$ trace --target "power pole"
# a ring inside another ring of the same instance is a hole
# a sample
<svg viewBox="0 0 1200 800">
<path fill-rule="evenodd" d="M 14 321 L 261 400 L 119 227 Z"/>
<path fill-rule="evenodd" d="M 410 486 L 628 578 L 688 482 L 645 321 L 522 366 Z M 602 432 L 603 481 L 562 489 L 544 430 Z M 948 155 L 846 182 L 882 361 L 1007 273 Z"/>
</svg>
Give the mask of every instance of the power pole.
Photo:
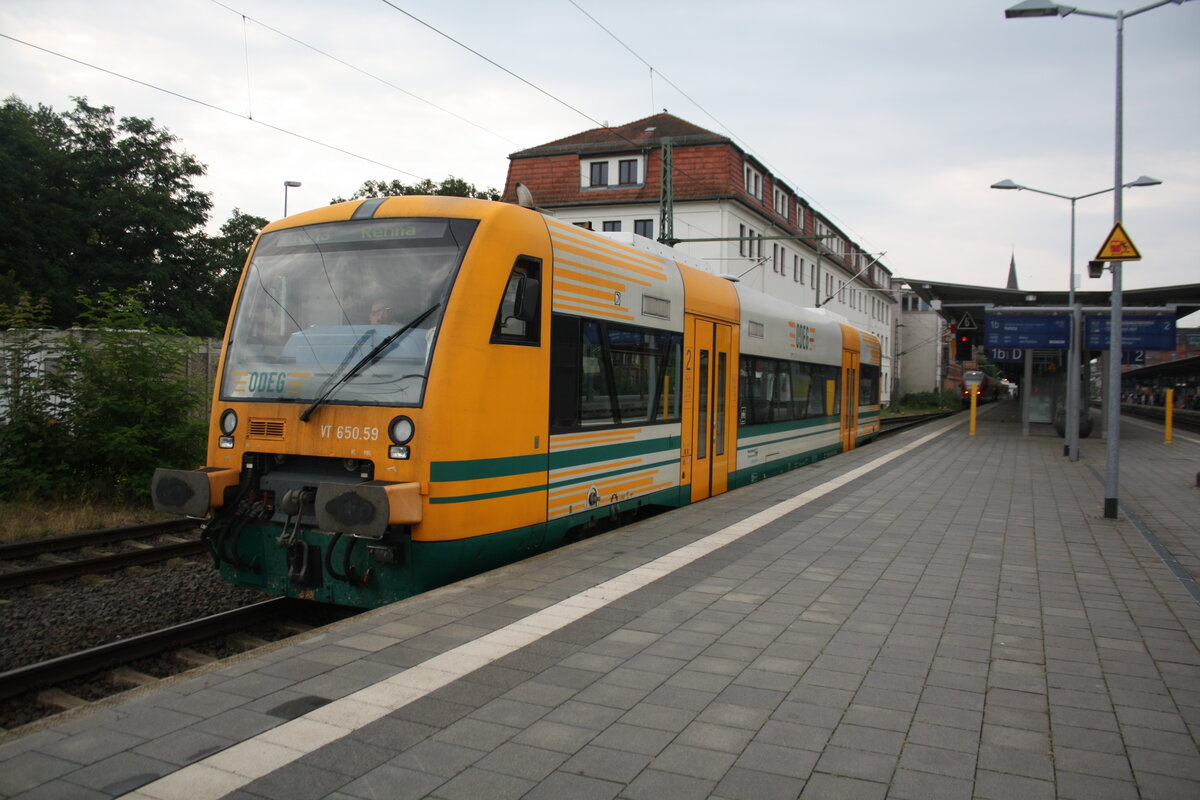
<svg viewBox="0 0 1200 800">
<path fill-rule="evenodd" d="M 660 190 L 660 220 L 658 241 L 672 247 L 677 243 L 673 231 L 673 160 L 672 143 L 670 137 L 663 137 L 662 142 L 662 156 Z"/>
</svg>

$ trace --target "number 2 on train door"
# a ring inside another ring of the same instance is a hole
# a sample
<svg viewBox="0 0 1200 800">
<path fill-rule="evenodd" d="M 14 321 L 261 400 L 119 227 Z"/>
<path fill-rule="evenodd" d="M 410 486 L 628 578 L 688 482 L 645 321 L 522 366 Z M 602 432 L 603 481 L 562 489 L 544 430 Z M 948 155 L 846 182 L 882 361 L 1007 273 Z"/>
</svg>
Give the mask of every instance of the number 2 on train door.
<svg viewBox="0 0 1200 800">
<path fill-rule="evenodd" d="M 701 319 L 692 319 L 695 356 L 691 379 L 693 383 L 690 433 L 694 436 L 691 463 L 691 498 L 692 502 L 727 491 L 729 463 L 729 414 L 730 394 L 732 326 Z"/>
</svg>

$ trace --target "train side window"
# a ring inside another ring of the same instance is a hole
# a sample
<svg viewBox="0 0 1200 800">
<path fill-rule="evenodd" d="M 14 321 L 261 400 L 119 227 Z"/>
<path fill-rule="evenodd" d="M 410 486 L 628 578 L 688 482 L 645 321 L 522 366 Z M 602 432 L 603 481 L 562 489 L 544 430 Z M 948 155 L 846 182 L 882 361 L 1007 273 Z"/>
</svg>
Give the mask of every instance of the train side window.
<svg viewBox="0 0 1200 800">
<path fill-rule="evenodd" d="M 551 323 L 550 426 L 552 431 L 569 431 L 579 428 L 580 371 L 582 364 L 580 353 L 580 318 L 553 314 Z"/>
<path fill-rule="evenodd" d="M 607 351 L 600 324 L 592 320 L 583 320 L 581 343 L 580 400 L 580 421 L 584 427 L 619 423 L 615 411 L 611 357 Z"/>
<path fill-rule="evenodd" d="M 540 326 L 541 306 L 540 299 L 541 260 L 528 256 L 519 256 L 516 260 L 503 293 L 495 320 L 491 339 L 492 343 L 537 345 L 540 341 Z"/>
</svg>

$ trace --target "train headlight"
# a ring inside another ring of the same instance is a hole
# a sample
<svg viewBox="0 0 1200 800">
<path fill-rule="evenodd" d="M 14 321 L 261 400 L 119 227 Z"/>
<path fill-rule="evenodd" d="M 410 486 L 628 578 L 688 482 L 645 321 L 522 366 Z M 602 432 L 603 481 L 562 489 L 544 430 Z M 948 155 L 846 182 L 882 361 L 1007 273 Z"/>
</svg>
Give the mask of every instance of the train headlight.
<svg viewBox="0 0 1200 800">
<path fill-rule="evenodd" d="M 413 421 L 407 416 L 402 415 L 394 418 L 389 424 L 389 435 L 392 441 L 396 445 L 405 445 L 412 439 L 415 432 L 415 427 Z"/>
<path fill-rule="evenodd" d="M 396 460 L 407 460 L 410 456 L 410 448 L 406 445 L 391 445 L 389 448 L 389 458 Z"/>
<path fill-rule="evenodd" d="M 221 449 L 234 449 L 234 439 L 232 435 L 237 428 L 238 420 L 237 413 L 232 409 L 226 409 L 221 415 L 219 419 L 219 428 L 222 434 L 218 439 L 218 447 Z"/>
</svg>

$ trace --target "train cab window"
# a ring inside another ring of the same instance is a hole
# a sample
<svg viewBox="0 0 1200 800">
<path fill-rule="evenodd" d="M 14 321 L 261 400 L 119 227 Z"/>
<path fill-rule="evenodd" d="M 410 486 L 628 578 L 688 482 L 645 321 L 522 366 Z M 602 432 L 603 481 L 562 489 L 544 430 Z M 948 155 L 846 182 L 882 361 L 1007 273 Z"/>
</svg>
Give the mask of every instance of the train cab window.
<svg viewBox="0 0 1200 800">
<path fill-rule="evenodd" d="M 496 316 L 491 339 L 492 343 L 513 344 L 538 344 L 540 340 L 540 292 L 541 260 L 527 256 L 519 256 L 516 261 L 507 281 Z"/>
</svg>

